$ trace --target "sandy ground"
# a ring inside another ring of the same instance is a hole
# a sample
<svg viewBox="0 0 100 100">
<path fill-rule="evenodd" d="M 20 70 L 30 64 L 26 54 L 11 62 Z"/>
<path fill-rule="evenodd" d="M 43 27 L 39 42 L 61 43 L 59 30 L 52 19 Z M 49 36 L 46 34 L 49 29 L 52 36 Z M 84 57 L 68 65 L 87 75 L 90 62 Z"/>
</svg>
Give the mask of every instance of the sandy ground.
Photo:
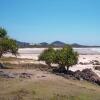
<svg viewBox="0 0 100 100">
<path fill-rule="evenodd" d="M 41 52 L 42 54 L 43 50 L 47 49 L 45 48 L 23 48 L 25 49 L 21 48 L 18 50 L 19 54 L 17 57 L 20 58 L 24 58 L 33 59 L 37 60 L 39 55 L 40 55 Z M 100 48 L 74 48 L 75 52 L 76 51 L 81 55 L 94 55 L 94 57 L 98 55 L 100 55 Z M 7 55 L 4 55 L 8 57 L 13 55 L 9 54 L 6 54 Z M 55 48 L 53 49 L 57 49 L 59 48 Z"/>
<path fill-rule="evenodd" d="M 33 100 L 33 97 L 34 95 L 31 93 L 35 93 L 35 96 L 37 96 L 39 98 L 45 98 L 43 97 L 49 98 L 55 94 L 59 94 L 62 96 L 66 96 L 66 95 L 70 96 L 70 95 L 76 98 L 75 100 L 82 100 L 78 98 L 75 97 L 80 96 L 80 98 L 84 98 L 84 100 L 87 100 L 88 97 L 89 99 L 88 100 L 100 100 L 100 88 L 96 85 L 91 84 L 86 82 L 87 81 L 82 82 L 84 81 L 70 80 L 68 80 L 60 76 L 53 74 L 50 73 L 45 71 L 42 71 L 38 69 L 0 69 L 0 71 L 4 71 L 8 73 L 28 73 L 32 74 L 31 78 L 25 79 L 17 78 L 6 80 L 7 79 L 0 80 L 0 90 L 3 90 L 1 91 L 0 92 L 0 97 L 6 98 L 6 99 L 0 99 L 1 100 L 8 100 L 8 97 L 9 99 L 10 100 L 15 100 L 15 99 L 11 99 L 12 98 L 15 96 L 16 97 L 20 96 L 20 95 L 26 98 L 22 100 Z M 74 71 L 78 70 L 82 70 L 86 68 L 91 68 L 99 77 L 100 75 L 100 71 L 94 70 L 94 65 L 91 64 L 90 61 L 95 60 L 96 60 L 100 61 L 100 54 L 95 52 L 94 54 L 89 53 L 83 54 L 80 53 L 79 57 L 79 61 L 77 65 L 70 67 L 70 70 Z M 44 49 L 37 51 L 40 49 L 35 49 L 34 53 L 32 49 L 22 49 L 22 51 L 20 51 L 20 55 L 16 57 L 19 58 L 26 58 L 28 59 L 24 59 L 20 60 L 21 59 L 14 60 L 14 58 L 12 58 L 13 60 L 12 59 L 11 63 L 20 64 L 24 63 L 45 64 L 44 62 L 37 61 L 39 55 Z M 22 95 L 20 94 L 19 90 L 21 90 L 26 91 L 24 95 Z M 59 100 L 70 100 L 67 96 L 65 99 L 61 99 L 61 97 Z M 34 99 L 35 100 L 52 100 L 50 99 Z M 11 54 L 7 54 L 6 57 L 12 57 L 12 55 Z M 85 63 L 84 65 L 80 64 L 80 62 Z M 58 96 L 56 99 L 51 99 L 53 100 L 58 100 L 58 98 Z M 71 100 L 74 100 L 73 97 Z M 20 99 L 16 99 L 17 100 L 19 100 Z M 31 97 L 32 99 L 30 99 Z M 13 94 L 14 93 L 16 94 Z"/>
<path fill-rule="evenodd" d="M 74 71 L 78 70 L 82 70 L 87 68 L 91 68 L 99 77 L 100 75 L 100 71 L 96 70 L 93 69 L 94 65 L 90 64 L 90 60 L 91 61 L 95 60 L 100 61 L 100 48 L 75 48 L 73 49 L 79 53 L 79 60 L 78 64 L 70 68 L 70 70 Z M 39 63 L 45 64 L 43 63 L 45 62 L 41 62 L 37 61 L 38 57 L 40 54 L 44 49 L 45 48 L 27 48 L 23 49 L 19 49 L 19 56 L 18 54 L 17 58 L 24 58 L 33 59 L 34 61 L 31 60 L 30 63 L 36 63 L 34 64 Z M 13 55 L 10 54 L 6 54 L 8 55 L 4 55 L 8 57 Z M 79 64 L 80 62 L 85 63 L 87 64 L 81 65 L 83 64 Z M 23 62 L 19 62 L 22 63 L 27 63 L 25 62 L 21 61 Z M 57 49 L 56 47 L 55 49 Z"/>
<path fill-rule="evenodd" d="M 100 78 L 100 71 L 96 70 L 94 70 L 94 66 L 98 66 L 99 65 L 94 65 L 90 64 L 90 60 L 91 61 L 95 60 L 100 61 L 100 55 L 79 55 L 79 60 L 78 64 L 72 67 L 69 69 L 73 71 L 86 69 L 87 68 L 91 68 Z M 84 65 L 79 64 L 80 62 L 85 63 L 87 64 Z"/>
</svg>

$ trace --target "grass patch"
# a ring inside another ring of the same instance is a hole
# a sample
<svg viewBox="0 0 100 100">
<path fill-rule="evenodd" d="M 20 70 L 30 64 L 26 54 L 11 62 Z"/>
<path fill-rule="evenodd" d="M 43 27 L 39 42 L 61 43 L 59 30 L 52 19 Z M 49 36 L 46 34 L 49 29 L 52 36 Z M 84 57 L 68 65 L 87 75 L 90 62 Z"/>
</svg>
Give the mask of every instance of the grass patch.
<svg viewBox="0 0 100 100">
<path fill-rule="evenodd" d="M 81 83 L 78 81 L 66 80 L 68 79 L 64 80 L 59 80 L 51 81 L 47 80 L 43 81 L 42 80 L 35 82 L 31 80 L 32 81 L 24 80 L 15 79 L 11 80 L 13 79 L 6 80 L 8 79 L 4 80 L 6 79 L 1 79 L 0 82 L 0 100 L 100 100 L 100 87 L 86 82 L 85 83 Z"/>
</svg>

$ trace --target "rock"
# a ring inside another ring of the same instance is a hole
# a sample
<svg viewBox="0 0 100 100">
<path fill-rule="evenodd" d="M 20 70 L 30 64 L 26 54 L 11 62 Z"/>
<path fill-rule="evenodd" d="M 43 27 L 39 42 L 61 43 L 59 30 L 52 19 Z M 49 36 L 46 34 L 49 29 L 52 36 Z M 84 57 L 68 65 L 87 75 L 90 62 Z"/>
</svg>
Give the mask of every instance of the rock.
<svg viewBox="0 0 100 100">
<path fill-rule="evenodd" d="M 78 70 L 74 73 L 74 77 L 78 79 L 79 81 L 82 77 L 80 76 L 82 76 L 82 72 L 79 70 Z"/>
<path fill-rule="evenodd" d="M 7 78 L 18 78 L 16 77 L 23 78 L 31 78 L 32 74 L 28 73 L 12 73 L 1 71 L 0 72 L 0 77 Z"/>
<path fill-rule="evenodd" d="M 90 62 L 94 65 L 100 65 L 100 62 L 97 60 L 93 60 Z"/>
<path fill-rule="evenodd" d="M 42 75 L 41 77 L 47 77 L 43 75 Z"/>
<path fill-rule="evenodd" d="M 4 68 L 5 67 L 1 62 L 0 64 L 0 68 Z"/>
<path fill-rule="evenodd" d="M 15 78 L 15 75 L 13 73 L 9 73 L 2 71 L 0 71 L 0 77 L 7 78 Z"/>
<path fill-rule="evenodd" d="M 88 65 L 92 63 L 89 62 L 79 62 L 80 65 Z"/>
<path fill-rule="evenodd" d="M 100 84 L 100 80 L 99 78 L 96 82 L 99 86 Z"/>
<path fill-rule="evenodd" d="M 1 74 L 0 75 L 1 77 L 6 78 L 14 78 L 16 77 L 11 74 L 7 73 L 3 73 Z"/>
<path fill-rule="evenodd" d="M 79 70 L 74 73 L 74 77 L 75 77 L 80 80 L 83 79 L 93 83 L 95 83 L 99 85 L 100 85 L 100 77 L 99 77 L 90 69 L 84 69 L 83 71 L 79 71 Z"/>
<path fill-rule="evenodd" d="M 3 74 L 5 72 L 1 71 L 0 70 L 0 74 Z"/>
<path fill-rule="evenodd" d="M 28 73 L 22 73 L 18 76 L 21 78 L 31 78 L 32 74 Z"/>
<path fill-rule="evenodd" d="M 99 70 L 100 72 L 100 66 L 94 66 L 94 67 L 95 70 Z"/>
<path fill-rule="evenodd" d="M 16 75 L 15 75 L 11 73 L 9 74 L 9 78 L 16 78 Z"/>
</svg>

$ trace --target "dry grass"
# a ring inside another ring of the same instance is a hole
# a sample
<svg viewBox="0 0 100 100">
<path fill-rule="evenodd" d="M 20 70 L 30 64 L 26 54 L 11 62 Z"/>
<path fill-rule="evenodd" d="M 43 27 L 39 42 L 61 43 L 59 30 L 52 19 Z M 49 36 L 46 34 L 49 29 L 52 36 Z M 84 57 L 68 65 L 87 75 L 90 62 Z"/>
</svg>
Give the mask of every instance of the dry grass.
<svg viewBox="0 0 100 100">
<path fill-rule="evenodd" d="M 33 77 L 30 79 L 14 78 L 15 79 L 0 78 L 0 100 L 100 100 L 100 86 L 89 83 L 85 81 L 69 80 L 64 78 L 60 76 L 55 75 L 48 73 L 47 72 L 47 77 L 45 79 L 44 77 L 40 78 L 37 77 L 37 79 Z M 30 69 L 32 73 L 33 71 L 33 74 L 40 74 L 39 72 L 43 72 L 41 71 L 35 71 L 35 73 L 34 72 L 33 70 L 36 70 L 36 67 L 42 68 L 44 66 L 40 67 L 39 66 L 41 65 L 35 65 L 31 68 Z M 16 72 L 14 71 L 21 71 L 23 69 L 20 69 L 23 68 L 19 66 L 21 65 L 16 65 L 19 70 L 17 69 L 3 69 L 6 70 L 6 71 L 9 70 Z M 8 65 L 10 66 L 8 67 L 15 68 L 15 65 Z M 27 69 L 24 70 L 27 71 Z M 48 77 L 49 74 L 50 77 Z M 25 66 L 24 64 L 23 66 Z"/>
<path fill-rule="evenodd" d="M 0 100 L 100 100 L 100 87 L 96 85 L 91 84 L 83 81 L 84 82 L 80 82 L 75 80 L 69 80 L 61 78 L 52 80 L 46 79 L 48 80 L 44 80 L 40 79 L 36 81 L 33 79 L 8 79 L 0 78 Z"/>
</svg>

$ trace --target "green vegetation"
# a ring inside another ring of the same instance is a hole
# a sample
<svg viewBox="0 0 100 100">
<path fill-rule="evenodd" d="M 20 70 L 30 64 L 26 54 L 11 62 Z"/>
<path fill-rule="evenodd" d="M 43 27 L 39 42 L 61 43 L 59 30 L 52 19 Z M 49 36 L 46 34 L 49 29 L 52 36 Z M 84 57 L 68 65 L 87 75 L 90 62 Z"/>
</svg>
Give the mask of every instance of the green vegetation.
<svg viewBox="0 0 100 100">
<path fill-rule="evenodd" d="M 56 52 L 56 58 L 55 63 L 59 64 L 60 69 L 63 71 L 65 70 L 65 67 L 67 67 L 67 73 L 69 71 L 69 67 L 73 66 L 73 65 L 77 64 L 78 60 L 78 54 L 76 51 L 75 53 L 71 46 L 68 45 L 63 48 L 64 49 L 58 50 Z"/>
<path fill-rule="evenodd" d="M 67 72 L 69 71 L 69 67 L 73 66 L 73 65 L 77 64 L 78 60 L 78 54 L 76 51 L 75 53 L 71 46 L 68 45 L 63 48 L 64 49 L 55 50 L 52 48 L 48 48 L 47 50 L 43 50 L 45 51 L 39 56 L 39 60 L 44 61 L 45 61 L 46 64 L 50 66 L 51 66 L 52 63 L 58 64 L 60 69 L 63 71 L 66 70 L 65 67 L 67 67 Z"/>
<path fill-rule="evenodd" d="M 40 54 L 39 59 L 39 60 L 44 61 L 45 61 L 45 63 L 49 66 L 51 66 L 52 63 L 54 63 L 55 57 L 55 53 L 56 53 L 54 49 L 51 47 L 49 48 L 45 50 L 44 50 L 42 54 Z"/>
<path fill-rule="evenodd" d="M 0 57 L 1 59 L 2 55 L 9 52 L 15 55 L 17 54 L 18 48 L 18 47 L 15 40 L 12 39 L 7 36 L 7 32 L 4 28 L 0 28 Z"/>
</svg>

